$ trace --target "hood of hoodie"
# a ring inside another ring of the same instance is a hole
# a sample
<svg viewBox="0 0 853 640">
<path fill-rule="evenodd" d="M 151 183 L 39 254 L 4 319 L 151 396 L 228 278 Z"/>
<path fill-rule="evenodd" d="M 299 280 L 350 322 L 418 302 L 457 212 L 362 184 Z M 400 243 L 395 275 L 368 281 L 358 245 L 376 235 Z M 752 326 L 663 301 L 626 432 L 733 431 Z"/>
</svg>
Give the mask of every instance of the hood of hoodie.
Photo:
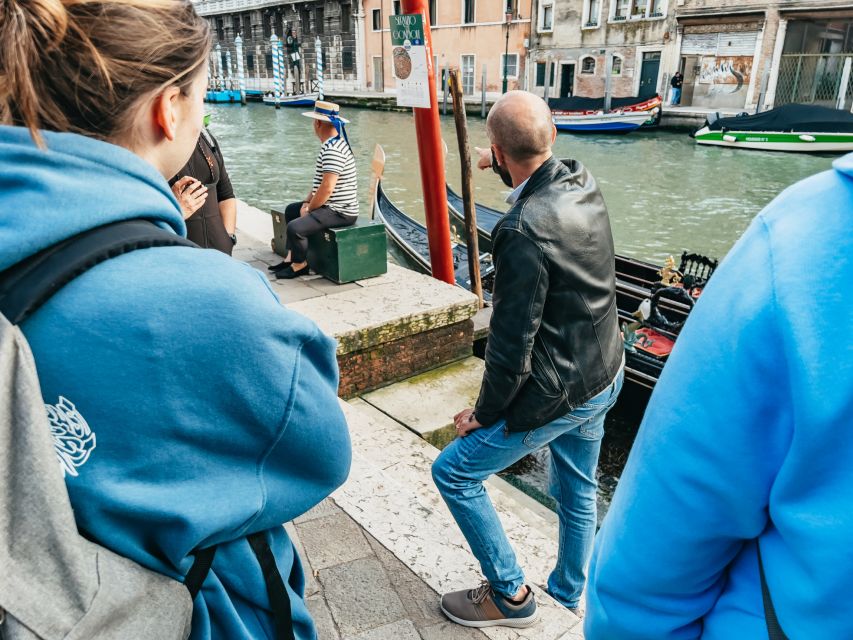
<svg viewBox="0 0 853 640">
<path fill-rule="evenodd" d="M 185 226 L 179 206 L 166 181 L 154 167 L 127 149 L 76 134 L 43 132 L 46 149 L 38 148 L 28 130 L 21 127 L 0 126 L 0 270 L 4 270 L 47 247 L 86 230 L 116 221 L 144 218 L 185 236 Z"/>
</svg>

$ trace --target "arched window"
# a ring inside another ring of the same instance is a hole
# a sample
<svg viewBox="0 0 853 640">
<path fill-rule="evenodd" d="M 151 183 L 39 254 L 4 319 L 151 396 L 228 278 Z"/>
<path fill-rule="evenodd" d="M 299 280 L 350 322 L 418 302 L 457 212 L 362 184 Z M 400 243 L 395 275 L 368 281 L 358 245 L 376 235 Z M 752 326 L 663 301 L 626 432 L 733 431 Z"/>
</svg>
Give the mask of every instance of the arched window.
<svg viewBox="0 0 853 640">
<path fill-rule="evenodd" d="M 595 69 L 596 65 L 595 58 L 589 56 L 582 58 L 581 65 L 581 74 L 595 74 Z"/>
</svg>

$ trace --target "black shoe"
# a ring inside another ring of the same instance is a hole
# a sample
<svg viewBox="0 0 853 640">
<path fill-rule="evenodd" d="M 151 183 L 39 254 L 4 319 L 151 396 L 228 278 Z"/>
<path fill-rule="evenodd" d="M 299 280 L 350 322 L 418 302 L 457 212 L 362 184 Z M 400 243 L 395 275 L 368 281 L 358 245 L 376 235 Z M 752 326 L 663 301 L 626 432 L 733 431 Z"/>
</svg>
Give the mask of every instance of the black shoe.
<svg viewBox="0 0 853 640">
<path fill-rule="evenodd" d="M 308 265 L 298 270 L 294 270 L 291 265 L 286 268 L 282 271 L 276 272 L 276 279 L 293 279 L 302 276 L 309 275 L 310 269 Z"/>
<path fill-rule="evenodd" d="M 289 261 L 283 261 L 275 265 L 267 266 L 269 271 L 274 273 L 282 270 L 290 266 L 291 262 Z"/>
</svg>

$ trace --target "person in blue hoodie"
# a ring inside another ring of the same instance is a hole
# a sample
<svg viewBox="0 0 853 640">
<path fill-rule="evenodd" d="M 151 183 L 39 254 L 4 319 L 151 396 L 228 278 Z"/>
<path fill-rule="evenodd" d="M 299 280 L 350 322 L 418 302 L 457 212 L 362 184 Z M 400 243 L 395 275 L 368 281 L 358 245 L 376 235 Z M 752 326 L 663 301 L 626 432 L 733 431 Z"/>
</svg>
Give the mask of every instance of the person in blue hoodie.
<svg viewBox="0 0 853 640">
<path fill-rule="evenodd" d="M 853 638 L 850 596 L 853 591 L 853 431 L 853 341 L 850 336 L 853 300 L 849 294 L 853 273 L 853 153 L 835 161 L 832 170 L 813 176 L 786 190 L 759 215 L 720 266 L 697 303 L 657 384 L 612 504 L 596 542 L 588 586 L 585 637 L 589 640 L 731 640 L 767 638 L 774 611 L 782 631 L 788 638 L 805 640 Z M 763 603 L 759 550 L 767 586 L 768 606 Z"/>
<path fill-rule="evenodd" d="M 290 597 L 295 638 L 311 640 L 317 636 L 303 598 L 303 570 L 282 524 L 309 510 L 345 481 L 351 457 L 347 427 L 338 402 L 335 345 L 314 323 L 282 307 L 261 273 L 217 251 L 186 247 L 140 249 L 98 265 L 60 290 L 21 327 L 33 351 L 52 430 L 80 531 L 116 552 L 181 581 L 193 563 L 192 550 L 217 545 L 213 566 L 194 604 L 192 640 L 275 638 L 275 630 L 263 574 L 245 536 L 264 531 Z M 77 233 L 119 220 L 145 219 L 185 236 L 182 212 L 166 181 L 188 160 L 201 128 L 210 29 L 187 0 L 107 0 L 81 3 L 68 0 L 8 0 L 0 4 L 0 245 L 0 271 Z"/>
</svg>

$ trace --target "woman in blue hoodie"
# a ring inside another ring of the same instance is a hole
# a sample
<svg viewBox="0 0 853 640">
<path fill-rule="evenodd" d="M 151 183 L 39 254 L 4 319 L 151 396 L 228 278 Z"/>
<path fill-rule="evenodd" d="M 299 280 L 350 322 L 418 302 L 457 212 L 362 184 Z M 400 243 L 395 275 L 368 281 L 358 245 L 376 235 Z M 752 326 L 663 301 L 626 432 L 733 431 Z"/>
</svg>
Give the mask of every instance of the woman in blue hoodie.
<svg viewBox="0 0 853 640">
<path fill-rule="evenodd" d="M 317 504 L 345 480 L 351 459 L 348 432 L 337 398 L 335 344 L 308 320 L 281 307 L 261 273 L 220 253 L 185 246 L 141 249 L 100 264 L 65 286 L 21 326 L 33 350 L 52 428 L 66 437 L 56 445 L 80 530 L 111 549 L 181 581 L 193 563 L 192 550 L 217 545 L 217 554 L 194 608 L 192 639 L 274 638 L 274 626 L 263 575 L 246 536 L 264 531 L 290 596 L 295 638 L 310 640 L 317 636 L 304 603 L 302 568 L 282 525 Z M 119 220 L 146 219 L 184 236 L 184 218 L 167 182 L 188 160 L 200 132 L 210 29 L 186 0 L 5 0 L 0 11 L 0 271 L 73 235 Z"/>
</svg>

